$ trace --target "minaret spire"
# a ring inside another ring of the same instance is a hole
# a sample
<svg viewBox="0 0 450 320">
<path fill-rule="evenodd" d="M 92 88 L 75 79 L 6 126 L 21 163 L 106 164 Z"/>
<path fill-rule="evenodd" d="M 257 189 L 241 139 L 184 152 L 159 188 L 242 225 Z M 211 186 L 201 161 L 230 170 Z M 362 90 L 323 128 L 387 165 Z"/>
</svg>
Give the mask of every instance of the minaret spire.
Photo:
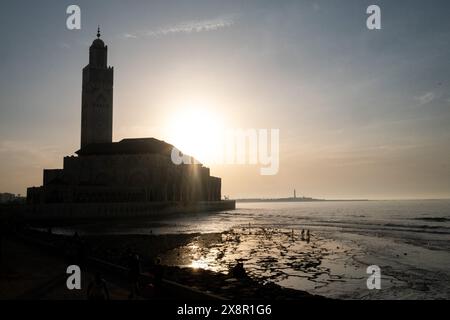
<svg viewBox="0 0 450 320">
<path fill-rule="evenodd" d="M 100 26 L 98 26 L 97 35 L 89 49 L 89 64 L 83 69 L 82 92 L 82 112 L 81 135 L 81 148 L 94 143 L 112 143 L 113 99 L 113 68 L 107 66 L 107 54 L 108 48 L 100 37 Z"/>
</svg>

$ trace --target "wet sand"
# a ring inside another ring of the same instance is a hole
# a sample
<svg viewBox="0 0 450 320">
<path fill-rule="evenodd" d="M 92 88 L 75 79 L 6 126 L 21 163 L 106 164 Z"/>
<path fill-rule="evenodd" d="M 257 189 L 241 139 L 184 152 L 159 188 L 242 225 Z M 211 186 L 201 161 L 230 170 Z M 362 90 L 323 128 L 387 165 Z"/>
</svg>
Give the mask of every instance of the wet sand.
<svg viewBox="0 0 450 320">
<path fill-rule="evenodd" d="M 163 265 L 170 266 L 171 273 L 170 278 L 177 281 L 227 296 L 227 291 L 214 289 L 230 287 L 226 281 L 230 276 L 230 270 L 240 261 L 251 280 L 261 286 L 282 286 L 285 290 L 290 289 L 334 297 L 349 287 L 362 288 L 366 286 L 366 266 L 354 260 L 354 253 L 363 251 L 351 242 L 339 241 L 326 234 L 312 231 L 307 242 L 306 231 L 302 240 L 301 232 L 284 229 L 253 227 L 237 227 L 221 233 L 148 235 L 115 235 L 89 236 L 85 238 L 95 243 L 95 254 L 111 261 L 119 261 L 121 252 L 125 251 L 128 247 L 142 254 L 144 265 L 150 266 L 152 261 L 159 256 Z M 207 282 L 214 283 L 213 288 L 208 287 Z"/>
<path fill-rule="evenodd" d="M 420 270 L 411 270 L 407 272 L 393 266 L 402 265 L 419 256 L 426 257 L 417 253 L 417 247 L 405 247 L 386 239 L 340 232 L 330 232 L 311 230 L 309 241 L 302 239 L 301 232 L 297 230 L 277 228 L 266 228 L 251 225 L 241 226 L 218 233 L 142 234 L 116 234 L 82 235 L 90 256 L 123 266 L 125 254 L 129 248 L 140 255 L 143 273 L 151 272 L 155 259 L 160 258 L 165 270 L 165 278 L 178 283 L 226 298 L 299 299 L 313 297 L 310 294 L 339 299 L 412 299 L 418 297 L 428 298 L 431 291 L 446 294 L 446 283 L 435 279 L 446 279 L 444 274 L 436 273 L 427 274 Z M 383 267 L 382 280 L 383 290 L 368 290 L 366 268 L 374 263 Z M 71 236 L 57 235 L 33 231 L 29 231 L 32 235 L 61 247 L 70 240 Z M 241 262 L 248 276 L 244 279 L 238 279 L 229 270 Z M 368 249 L 376 245 L 383 247 L 375 248 L 375 252 Z M 436 289 L 430 287 L 441 285 Z M 385 254 L 381 258 L 379 252 Z"/>
<path fill-rule="evenodd" d="M 161 256 L 164 264 L 211 270 L 225 274 L 238 262 L 242 262 L 250 277 L 264 284 L 274 283 L 289 288 L 294 288 L 316 293 L 321 287 L 323 293 L 344 285 L 355 285 L 365 286 L 366 282 L 365 269 L 352 258 L 356 249 L 354 244 L 338 241 L 319 233 L 311 232 L 308 242 L 305 236 L 302 241 L 301 232 L 283 229 L 252 227 L 234 228 L 226 232 L 219 234 L 200 235 L 195 237 L 187 244 L 169 251 Z M 350 277 L 353 283 L 349 283 Z"/>
<path fill-rule="evenodd" d="M 115 263 L 120 263 L 124 253 L 129 249 L 139 253 L 142 260 L 142 271 L 150 270 L 155 259 L 159 258 L 165 267 L 165 278 L 210 293 L 219 295 L 225 298 L 266 299 L 294 299 L 315 298 L 320 296 L 311 295 L 305 291 L 279 286 L 268 278 L 264 279 L 255 273 L 252 265 L 248 264 L 248 259 L 243 258 L 236 250 L 235 244 L 239 242 L 238 235 L 233 230 L 225 233 L 145 235 L 116 235 L 86 236 L 85 240 L 92 244 L 92 251 L 94 255 Z M 244 262 L 244 267 L 248 276 L 241 278 L 235 277 L 230 270 L 239 262 Z M 260 267 L 270 269 L 270 260 L 274 257 L 269 257 Z M 317 263 L 309 259 L 305 266 L 309 267 Z M 255 235 L 259 233 L 255 229 Z M 258 266 L 261 261 L 257 261 Z"/>
<path fill-rule="evenodd" d="M 215 233 L 213 234 L 183 234 L 161 235 L 105 235 L 81 237 L 88 255 L 115 264 L 125 266 L 124 257 L 129 249 L 139 254 L 141 261 L 141 270 L 143 274 L 151 274 L 155 258 L 161 258 L 164 272 L 164 279 L 184 285 L 204 293 L 218 296 L 227 299 L 277 299 L 281 300 L 292 299 L 316 299 L 321 297 L 307 293 L 306 291 L 284 288 L 271 282 L 263 282 L 249 274 L 249 276 L 236 275 L 224 270 L 209 270 L 195 266 L 188 266 L 170 262 L 168 257 L 185 248 L 191 248 L 193 243 L 201 243 L 203 251 L 225 241 L 226 234 Z M 3 290 L 4 294 L 3 299 L 86 299 L 86 291 L 73 293 L 68 291 L 65 286 L 67 260 L 63 258 L 65 248 L 70 244 L 72 237 L 57 235 L 29 230 L 25 232 L 28 238 L 51 243 L 62 256 L 49 255 L 42 250 L 31 245 L 9 240 L 5 245 L 7 249 L 8 262 L 0 280 L 0 288 L 6 289 L 10 287 L 18 292 Z M 114 290 L 112 299 L 127 299 L 128 290 L 126 280 L 112 276 L 107 279 Z M 88 278 L 92 278 L 92 272 L 88 272 L 83 280 L 84 284 L 88 282 Z M 185 261 L 189 257 L 179 255 L 180 261 Z M 16 251 L 23 252 L 18 256 L 13 256 Z M 172 298 L 176 298 L 176 293 Z"/>
</svg>

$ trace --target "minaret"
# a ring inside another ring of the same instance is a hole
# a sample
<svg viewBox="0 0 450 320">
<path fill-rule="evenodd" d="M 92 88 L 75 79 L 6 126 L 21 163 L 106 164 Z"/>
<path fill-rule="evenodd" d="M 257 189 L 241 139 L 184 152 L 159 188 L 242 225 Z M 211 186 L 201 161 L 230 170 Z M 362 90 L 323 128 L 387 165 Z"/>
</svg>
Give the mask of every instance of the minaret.
<svg viewBox="0 0 450 320">
<path fill-rule="evenodd" d="M 82 83 L 82 104 L 81 127 L 81 148 L 94 143 L 112 143 L 113 103 L 113 68 L 107 66 L 107 47 L 100 38 L 100 27 L 98 27 L 97 38 L 93 42 L 89 49 L 89 64 L 83 68 Z"/>
</svg>

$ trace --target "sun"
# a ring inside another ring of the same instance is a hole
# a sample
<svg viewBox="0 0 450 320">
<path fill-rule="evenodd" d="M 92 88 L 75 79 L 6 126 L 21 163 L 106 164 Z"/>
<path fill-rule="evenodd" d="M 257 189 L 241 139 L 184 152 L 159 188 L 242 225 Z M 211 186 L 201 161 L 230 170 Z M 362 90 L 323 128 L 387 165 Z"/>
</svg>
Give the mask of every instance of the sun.
<svg viewBox="0 0 450 320">
<path fill-rule="evenodd" d="M 222 117 L 212 112 L 208 108 L 194 107 L 188 107 L 180 109 L 172 114 L 167 127 L 168 131 L 167 135 L 170 143 L 184 153 L 192 156 L 204 164 L 210 164 L 214 162 L 222 145 L 222 136 L 224 128 L 224 121 Z"/>
</svg>

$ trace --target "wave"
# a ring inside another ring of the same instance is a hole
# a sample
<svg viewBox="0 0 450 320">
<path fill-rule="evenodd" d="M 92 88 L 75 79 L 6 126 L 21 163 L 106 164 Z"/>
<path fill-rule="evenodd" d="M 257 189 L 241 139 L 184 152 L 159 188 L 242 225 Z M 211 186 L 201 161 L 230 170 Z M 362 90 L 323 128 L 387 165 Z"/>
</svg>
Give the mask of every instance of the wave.
<svg viewBox="0 0 450 320">
<path fill-rule="evenodd" d="M 381 233 L 386 231 L 393 232 L 393 231 L 406 232 L 436 234 L 445 235 L 450 234 L 450 228 L 441 226 L 423 225 L 413 225 L 389 223 L 377 223 L 366 221 L 331 221 L 321 220 L 311 221 L 312 220 L 292 221 L 289 220 L 285 221 L 261 221 L 258 223 L 253 223 L 252 226 L 268 226 L 286 228 L 302 229 L 303 228 L 311 227 L 331 229 L 337 229 L 349 231 L 363 231 Z"/>
<path fill-rule="evenodd" d="M 450 222 L 450 218 L 442 217 L 421 217 L 417 218 L 412 219 L 414 220 L 426 221 L 439 222 Z"/>
</svg>

